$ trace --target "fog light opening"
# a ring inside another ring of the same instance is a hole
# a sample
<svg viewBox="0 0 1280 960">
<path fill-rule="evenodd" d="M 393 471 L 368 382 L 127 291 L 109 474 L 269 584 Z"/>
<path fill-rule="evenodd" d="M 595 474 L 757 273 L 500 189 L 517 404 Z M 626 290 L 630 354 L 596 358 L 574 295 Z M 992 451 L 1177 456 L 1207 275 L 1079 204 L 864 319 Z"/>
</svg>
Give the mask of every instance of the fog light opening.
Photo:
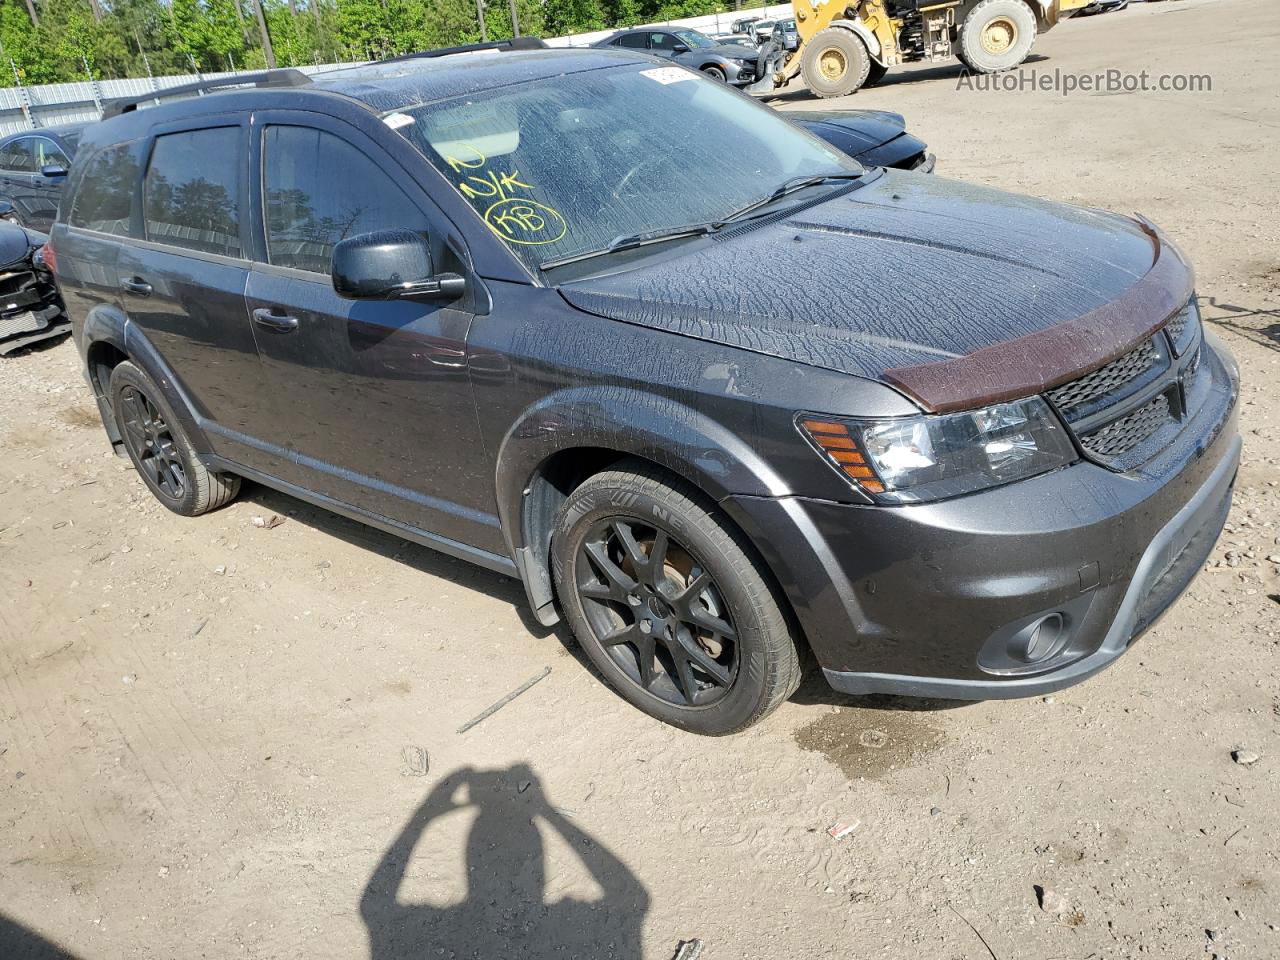
<svg viewBox="0 0 1280 960">
<path fill-rule="evenodd" d="M 1047 659 L 1057 653 L 1060 648 L 1060 642 L 1064 637 L 1066 622 L 1061 612 L 1056 612 L 1043 617 L 1018 633 L 1015 638 L 1015 649 L 1010 652 L 1026 663 L 1034 663 Z"/>
</svg>

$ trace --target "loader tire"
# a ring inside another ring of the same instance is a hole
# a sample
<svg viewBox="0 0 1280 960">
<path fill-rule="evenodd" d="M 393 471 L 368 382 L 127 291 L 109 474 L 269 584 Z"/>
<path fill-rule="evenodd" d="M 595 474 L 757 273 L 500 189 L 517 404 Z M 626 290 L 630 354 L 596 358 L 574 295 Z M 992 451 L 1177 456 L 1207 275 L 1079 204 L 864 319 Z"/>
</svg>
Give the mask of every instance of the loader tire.
<svg viewBox="0 0 1280 960">
<path fill-rule="evenodd" d="M 801 75 L 804 82 L 815 95 L 824 98 L 847 96 L 857 91 L 867 79 L 872 62 L 862 41 L 848 29 L 829 27 L 818 32 L 804 46 L 801 62 Z"/>
<path fill-rule="evenodd" d="M 1036 17 L 1022 0 L 982 0 L 966 17 L 961 26 L 957 43 L 959 59 L 974 73 L 992 73 L 1010 69 L 1020 65 L 1030 53 L 1036 39 L 1037 29 Z"/>
</svg>

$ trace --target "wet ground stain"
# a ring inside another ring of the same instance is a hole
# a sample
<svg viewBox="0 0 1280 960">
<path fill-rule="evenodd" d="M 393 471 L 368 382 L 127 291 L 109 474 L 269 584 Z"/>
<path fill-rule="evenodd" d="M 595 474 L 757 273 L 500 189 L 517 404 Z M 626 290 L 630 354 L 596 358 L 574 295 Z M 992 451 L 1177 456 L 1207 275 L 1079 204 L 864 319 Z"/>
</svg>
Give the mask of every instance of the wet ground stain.
<svg viewBox="0 0 1280 960">
<path fill-rule="evenodd" d="M 944 740 L 942 729 L 930 723 L 926 714 L 897 710 L 878 710 L 842 707 L 815 720 L 793 733 L 794 741 L 804 750 L 820 753 L 837 766 L 849 778 L 881 779 L 901 767 L 911 765 L 922 756 L 938 748 Z"/>
<path fill-rule="evenodd" d="M 69 426 L 88 428 L 101 426 L 101 419 L 97 409 L 84 406 L 74 406 L 65 408 L 58 413 L 58 419 Z"/>
</svg>

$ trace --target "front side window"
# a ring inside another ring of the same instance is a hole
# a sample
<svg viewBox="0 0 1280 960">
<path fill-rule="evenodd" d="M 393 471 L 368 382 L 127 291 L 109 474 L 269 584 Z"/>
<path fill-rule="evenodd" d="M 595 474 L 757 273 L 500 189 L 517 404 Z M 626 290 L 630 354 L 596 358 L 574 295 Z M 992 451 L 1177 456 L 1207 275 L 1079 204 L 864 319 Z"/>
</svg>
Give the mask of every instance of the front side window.
<svg viewBox="0 0 1280 960">
<path fill-rule="evenodd" d="M 655 32 L 650 34 L 650 49 L 657 51 L 670 52 L 674 49 L 678 42 L 673 34 Z"/>
<path fill-rule="evenodd" d="M 163 135 L 156 139 L 144 185 L 144 218 L 146 239 L 183 248 L 237 258 L 242 256 L 240 236 L 240 171 L 244 165 L 241 153 L 241 132 L 239 127 L 223 127 Z"/>
<path fill-rule="evenodd" d="M 33 138 L 36 158 L 36 170 L 42 170 L 45 165 L 58 165 L 69 168 L 70 161 L 57 144 L 45 137 Z"/>
<path fill-rule="evenodd" d="M 340 240 L 363 233 L 395 228 L 424 232 L 428 229 L 425 217 L 387 174 L 362 152 L 339 137 L 317 129 L 291 126 L 270 126 L 264 133 L 264 174 L 265 216 L 269 262 L 275 265 L 321 273 L 330 272 L 332 248 Z"/>
<path fill-rule="evenodd" d="M 92 158 L 81 181 L 68 222 L 73 226 L 125 236 L 130 234 L 132 203 L 140 172 L 136 141 L 102 149 Z"/>
<path fill-rule="evenodd" d="M 726 85 L 675 65 L 641 64 L 574 73 L 475 93 L 397 111 L 414 119 L 398 128 L 456 188 L 488 226 L 533 271 L 544 262 L 603 247 L 617 237 L 720 219 L 766 196 L 792 178 L 837 173 L 855 175 L 863 170 L 855 161 Z M 805 193 L 806 200 L 832 188 L 829 183 Z"/>
</svg>

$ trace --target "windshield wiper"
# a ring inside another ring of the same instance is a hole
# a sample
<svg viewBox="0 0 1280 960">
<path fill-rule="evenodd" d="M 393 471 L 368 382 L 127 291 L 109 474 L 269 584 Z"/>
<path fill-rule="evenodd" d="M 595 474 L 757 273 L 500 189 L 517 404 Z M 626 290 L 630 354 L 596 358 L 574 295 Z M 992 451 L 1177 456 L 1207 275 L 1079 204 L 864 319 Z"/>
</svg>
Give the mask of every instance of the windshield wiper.
<svg viewBox="0 0 1280 960">
<path fill-rule="evenodd" d="M 547 260 L 540 265 L 540 270 L 544 271 L 610 254 L 671 240 L 711 234 L 728 224 L 742 221 L 757 210 L 794 192 L 829 181 L 860 179 L 866 172 L 843 171 L 816 175 L 802 175 L 789 178 L 764 197 L 754 201 L 722 218 L 715 220 L 618 236 L 602 247 Z"/>
<path fill-rule="evenodd" d="M 613 253 L 676 239 L 699 236 L 714 232 L 720 225 L 720 221 L 705 222 L 617 236 L 603 247 L 548 260 L 539 265 L 543 271 Z"/>
<path fill-rule="evenodd" d="M 766 196 L 762 197 L 727 215 L 718 222 L 722 225 L 741 221 L 756 211 L 794 192 L 829 181 L 859 179 L 865 175 L 865 171 L 848 171 L 814 175 L 801 175 L 792 177 L 780 184 Z"/>
</svg>

